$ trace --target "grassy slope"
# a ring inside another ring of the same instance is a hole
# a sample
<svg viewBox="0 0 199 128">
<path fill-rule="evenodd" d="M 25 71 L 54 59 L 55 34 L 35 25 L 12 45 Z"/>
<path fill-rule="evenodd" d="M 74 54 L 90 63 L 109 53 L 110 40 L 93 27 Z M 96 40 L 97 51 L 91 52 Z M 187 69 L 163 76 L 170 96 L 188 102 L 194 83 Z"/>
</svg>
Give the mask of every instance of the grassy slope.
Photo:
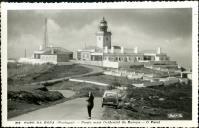
<svg viewBox="0 0 199 128">
<path fill-rule="evenodd" d="M 130 80 L 124 77 L 120 77 L 107 75 L 99 75 L 95 76 L 91 76 L 83 77 L 81 79 L 87 80 L 100 82 L 108 84 L 112 84 L 114 82 L 118 82 L 123 85 L 126 85 L 134 83 L 138 83 L 141 81 L 139 80 Z"/>
<path fill-rule="evenodd" d="M 86 68 L 79 65 L 73 64 L 75 65 L 55 65 L 47 64 L 39 65 L 21 64 L 8 63 L 8 83 L 9 85 L 18 84 L 24 84 L 41 81 L 48 80 L 52 79 L 65 77 L 87 73 L 91 71 L 91 69 Z"/>
</svg>

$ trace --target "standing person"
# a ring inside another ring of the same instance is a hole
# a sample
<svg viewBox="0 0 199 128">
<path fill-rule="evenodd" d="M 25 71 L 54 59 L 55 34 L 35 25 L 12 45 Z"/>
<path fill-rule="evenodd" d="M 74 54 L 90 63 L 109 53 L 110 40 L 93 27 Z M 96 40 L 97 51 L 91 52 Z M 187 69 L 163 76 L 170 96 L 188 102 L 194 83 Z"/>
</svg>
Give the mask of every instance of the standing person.
<svg viewBox="0 0 199 128">
<path fill-rule="evenodd" d="M 89 96 L 87 100 L 88 104 L 87 106 L 88 114 L 89 117 L 87 118 L 91 119 L 91 112 L 94 105 L 94 96 L 92 92 L 90 90 L 89 92 Z"/>
</svg>

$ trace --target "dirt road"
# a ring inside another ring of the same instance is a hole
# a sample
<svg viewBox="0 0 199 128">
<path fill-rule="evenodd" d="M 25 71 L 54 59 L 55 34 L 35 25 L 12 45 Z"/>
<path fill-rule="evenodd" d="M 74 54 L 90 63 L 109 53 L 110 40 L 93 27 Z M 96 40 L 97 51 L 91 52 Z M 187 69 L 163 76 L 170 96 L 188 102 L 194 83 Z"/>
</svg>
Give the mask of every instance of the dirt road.
<svg viewBox="0 0 199 128">
<path fill-rule="evenodd" d="M 88 117 L 86 105 L 87 105 L 86 98 L 78 98 L 76 99 L 67 101 L 63 103 L 58 104 L 50 107 L 41 109 L 31 112 L 25 114 L 9 119 L 11 121 L 16 121 L 28 120 L 26 121 L 35 120 L 85 120 L 89 119 L 86 117 Z M 103 109 L 101 106 L 101 98 L 95 98 L 94 103 L 94 107 L 92 111 L 92 119 L 95 120 L 101 119 L 103 111 Z"/>
</svg>

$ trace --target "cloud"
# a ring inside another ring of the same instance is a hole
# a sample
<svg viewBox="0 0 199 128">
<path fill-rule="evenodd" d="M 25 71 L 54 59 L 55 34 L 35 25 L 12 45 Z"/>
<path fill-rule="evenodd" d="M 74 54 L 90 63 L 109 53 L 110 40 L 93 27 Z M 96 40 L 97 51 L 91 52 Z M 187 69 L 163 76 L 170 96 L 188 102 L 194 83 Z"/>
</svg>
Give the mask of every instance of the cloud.
<svg viewBox="0 0 199 128">
<path fill-rule="evenodd" d="M 55 31 L 56 32 L 61 30 L 61 28 L 54 20 L 50 19 L 47 20 L 47 25 L 49 29 L 50 32 L 54 32 Z"/>
<path fill-rule="evenodd" d="M 32 55 L 34 50 L 39 48 L 38 46 L 42 44 L 42 41 L 33 35 L 28 34 L 24 34 L 24 35 L 19 36 L 19 38 L 12 40 L 12 39 L 8 41 L 8 57 L 15 58 L 23 57 L 25 53 L 25 50 L 26 48 L 27 56 L 31 56 Z"/>
<path fill-rule="evenodd" d="M 82 27 L 79 29 L 73 29 L 69 27 L 63 27 L 59 33 L 54 33 L 58 35 L 57 36 L 51 37 L 51 42 L 55 43 L 53 44 L 59 46 L 64 47 L 70 50 L 76 50 L 85 47 L 85 45 L 94 45 L 96 44 L 96 40 L 95 33 L 97 31 L 96 27 L 98 24 L 98 22 L 97 21 L 93 21 L 91 24 L 87 24 Z"/>
<path fill-rule="evenodd" d="M 30 55 L 33 50 L 38 49 L 43 42 L 44 38 L 44 19 L 48 17 L 48 35 L 50 44 L 63 47 L 69 50 L 75 50 L 82 48 L 86 45 L 96 45 L 96 39 L 95 34 L 97 31 L 99 22 L 103 16 L 108 20 L 109 29 L 112 33 L 112 41 L 114 45 L 122 45 L 125 47 L 131 48 L 138 46 L 140 50 L 151 49 L 155 49 L 156 47 L 160 47 L 171 56 L 172 59 L 177 60 L 181 63 L 185 65 L 191 65 L 191 61 L 184 61 L 186 60 L 190 60 L 191 56 L 191 46 L 192 22 L 191 9 L 118 9 L 94 10 L 89 10 L 20 10 L 8 11 L 8 43 L 9 55 L 17 56 L 19 57 L 23 55 L 22 49 L 26 48 L 29 49 Z M 22 48 L 18 47 L 21 46 Z"/>
</svg>

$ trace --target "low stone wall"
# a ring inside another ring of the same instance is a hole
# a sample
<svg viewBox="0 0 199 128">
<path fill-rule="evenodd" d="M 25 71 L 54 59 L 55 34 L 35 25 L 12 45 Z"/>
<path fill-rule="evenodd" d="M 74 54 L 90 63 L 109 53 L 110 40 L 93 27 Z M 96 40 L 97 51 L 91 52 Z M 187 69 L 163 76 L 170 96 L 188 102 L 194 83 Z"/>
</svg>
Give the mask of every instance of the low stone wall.
<svg viewBox="0 0 199 128">
<path fill-rule="evenodd" d="M 118 62 L 104 61 L 103 62 L 103 67 L 115 68 L 119 68 L 119 63 Z"/>
<path fill-rule="evenodd" d="M 106 75 L 117 76 L 121 76 L 121 73 L 119 73 L 111 71 L 105 71 L 102 73 Z"/>
<path fill-rule="evenodd" d="M 73 62 L 57 62 L 57 65 L 73 65 L 75 63 Z"/>
<path fill-rule="evenodd" d="M 92 65 L 102 67 L 103 65 L 102 61 L 84 61 L 78 60 L 76 61 L 72 61 L 75 63 L 88 65 Z"/>
<path fill-rule="evenodd" d="M 166 60 L 168 61 L 150 61 L 146 63 L 145 62 L 145 66 L 156 65 L 176 65 L 176 61 L 170 61 Z"/>
<path fill-rule="evenodd" d="M 21 58 L 17 61 L 20 63 L 34 64 L 43 64 L 47 63 L 58 64 L 56 62 L 52 62 L 46 61 L 39 59 L 25 58 Z"/>
<path fill-rule="evenodd" d="M 104 71 L 103 74 L 108 75 L 116 76 L 120 76 L 127 77 L 129 79 L 141 79 L 142 78 L 144 74 L 142 73 L 129 72 L 125 70 L 113 70 L 109 71 Z"/>
</svg>

